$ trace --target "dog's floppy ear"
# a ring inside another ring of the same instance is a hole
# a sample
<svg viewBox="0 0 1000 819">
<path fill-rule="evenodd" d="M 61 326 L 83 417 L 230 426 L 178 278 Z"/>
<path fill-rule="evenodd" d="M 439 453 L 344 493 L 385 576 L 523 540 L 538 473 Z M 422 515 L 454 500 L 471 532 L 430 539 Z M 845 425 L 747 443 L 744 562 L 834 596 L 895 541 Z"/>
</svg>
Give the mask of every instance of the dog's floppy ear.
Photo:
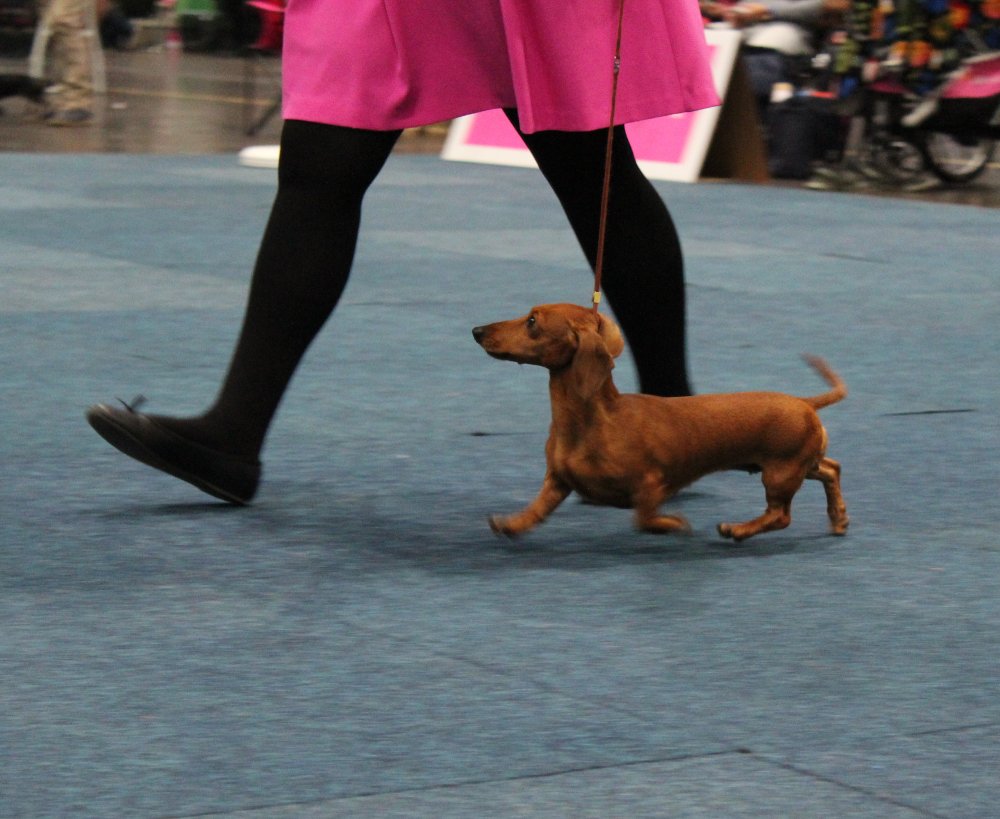
<svg viewBox="0 0 1000 819">
<path fill-rule="evenodd" d="M 597 317 L 598 325 L 598 330 L 603 340 L 609 355 L 613 358 L 617 358 L 622 352 L 624 348 L 624 341 L 620 330 L 616 323 L 598 313 Z"/>
<path fill-rule="evenodd" d="M 570 380 L 573 387 L 580 397 L 588 400 L 597 392 L 609 377 L 614 365 L 611 354 L 602 334 L 590 328 L 578 329 L 578 345 L 571 364 Z"/>
</svg>

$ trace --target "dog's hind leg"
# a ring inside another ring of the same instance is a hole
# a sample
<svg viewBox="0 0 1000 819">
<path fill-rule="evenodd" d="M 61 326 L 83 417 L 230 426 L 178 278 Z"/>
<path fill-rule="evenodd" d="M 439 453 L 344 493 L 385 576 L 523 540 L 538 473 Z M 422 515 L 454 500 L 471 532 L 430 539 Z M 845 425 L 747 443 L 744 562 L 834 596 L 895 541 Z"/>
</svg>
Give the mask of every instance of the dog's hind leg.
<svg viewBox="0 0 1000 819">
<path fill-rule="evenodd" d="M 832 534 L 841 535 L 846 534 L 849 523 L 845 502 L 841 492 L 840 483 L 841 465 L 836 461 L 827 457 L 822 457 L 806 477 L 810 479 L 821 481 L 824 488 L 827 500 L 827 510 L 831 525 Z"/>
<path fill-rule="evenodd" d="M 799 466 L 790 467 L 784 463 L 776 467 L 766 465 L 762 471 L 762 481 L 765 487 L 767 507 L 763 515 L 755 519 L 742 523 L 720 523 L 717 528 L 721 536 L 740 541 L 762 532 L 786 528 L 791 523 L 791 501 L 806 477 L 806 469 Z"/>
</svg>

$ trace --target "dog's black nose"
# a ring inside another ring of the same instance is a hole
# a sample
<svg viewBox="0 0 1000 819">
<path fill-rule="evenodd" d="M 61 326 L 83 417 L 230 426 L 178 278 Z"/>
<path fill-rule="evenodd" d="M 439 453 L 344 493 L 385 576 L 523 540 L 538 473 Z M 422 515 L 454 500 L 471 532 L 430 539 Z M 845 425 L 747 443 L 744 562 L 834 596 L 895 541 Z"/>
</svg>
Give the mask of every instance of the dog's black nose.
<svg viewBox="0 0 1000 819">
<path fill-rule="evenodd" d="M 484 335 L 485 335 L 486 329 L 484 326 L 477 326 L 472 329 L 472 333 L 474 338 L 477 343 L 481 343 Z"/>
</svg>

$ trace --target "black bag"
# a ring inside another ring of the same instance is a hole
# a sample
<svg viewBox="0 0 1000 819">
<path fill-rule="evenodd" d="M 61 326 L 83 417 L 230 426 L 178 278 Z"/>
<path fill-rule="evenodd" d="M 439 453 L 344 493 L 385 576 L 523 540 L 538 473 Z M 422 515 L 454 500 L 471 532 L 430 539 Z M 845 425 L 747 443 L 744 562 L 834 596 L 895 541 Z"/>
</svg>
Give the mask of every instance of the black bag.
<svg viewBox="0 0 1000 819">
<path fill-rule="evenodd" d="M 767 114 L 769 171 L 774 178 L 805 179 L 811 175 L 813 162 L 831 158 L 842 151 L 844 139 L 842 119 L 834 110 L 833 102 L 825 98 L 809 96 L 794 96 L 785 101 L 770 105 Z"/>
</svg>

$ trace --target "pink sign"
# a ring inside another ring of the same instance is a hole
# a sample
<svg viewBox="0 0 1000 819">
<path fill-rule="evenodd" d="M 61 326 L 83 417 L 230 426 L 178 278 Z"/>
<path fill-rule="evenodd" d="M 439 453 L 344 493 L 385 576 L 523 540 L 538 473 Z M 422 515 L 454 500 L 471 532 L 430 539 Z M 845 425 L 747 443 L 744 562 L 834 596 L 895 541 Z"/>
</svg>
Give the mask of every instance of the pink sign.
<svg viewBox="0 0 1000 819">
<path fill-rule="evenodd" d="M 642 169 L 651 178 L 685 181 L 697 181 L 718 119 L 719 107 L 634 123 L 626 126 L 632 147 Z M 456 119 L 452 124 L 442 154 L 443 159 L 531 167 L 535 164 L 520 137 L 507 120 L 502 111 L 492 110 Z M 724 98 L 740 43 L 740 35 L 736 31 L 708 29 L 706 34 L 718 96 Z"/>
<path fill-rule="evenodd" d="M 503 112 L 498 109 L 473 115 L 465 140 L 467 145 L 486 147 L 496 147 L 517 150 L 524 150 L 524 144 L 516 131 L 511 126 Z"/>
</svg>

